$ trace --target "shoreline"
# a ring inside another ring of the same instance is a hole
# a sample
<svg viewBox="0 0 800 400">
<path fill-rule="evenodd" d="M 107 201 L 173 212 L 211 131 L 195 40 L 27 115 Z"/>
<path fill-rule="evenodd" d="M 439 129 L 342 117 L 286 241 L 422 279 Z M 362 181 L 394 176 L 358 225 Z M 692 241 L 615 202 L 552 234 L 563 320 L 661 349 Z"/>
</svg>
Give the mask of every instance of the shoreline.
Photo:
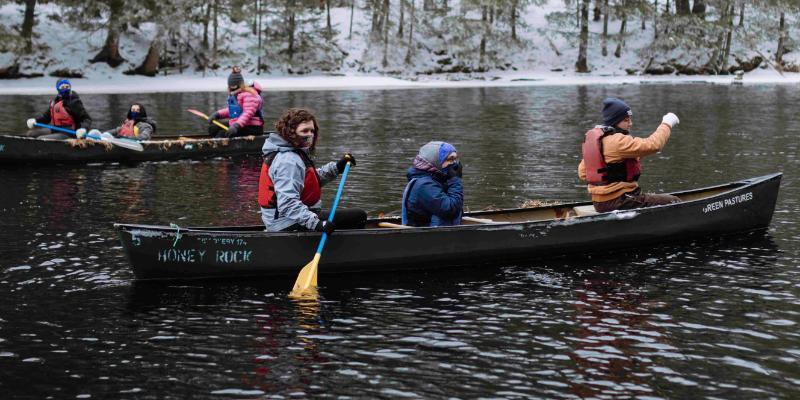
<svg viewBox="0 0 800 400">
<path fill-rule="evenodd" d="M 375 75 L 332 75 L 282 76 L 260 76 L 245 72 L 245 78 L 257 80 L 265 92 L 292 91 L 373 90 L 428 89 L 581 85 L 689 84 L 733 84 L 734 75 L 670 75 L 658 76 L 650 75 L 578 74 L 573 72 L 529 71 L 473 74 L 420 75 L 408 79 Z M 135 76 L 94 76 L 70 79 L 76 92 L 90 94 L 204 92 L 223 92 L 226 86 L 226 74 L 202 77 L 199 73 L 151 77 Z M 54 93 L 55 76 L 2 81 L 0 95 L 49 95 Z M 800 84 L 800 73 L 780 73 L 772 69 L 752 71 L 744 75 L 741 83 L 745 85 L 760 84 L 778 85 L 783 84 Z"/>
</svg>

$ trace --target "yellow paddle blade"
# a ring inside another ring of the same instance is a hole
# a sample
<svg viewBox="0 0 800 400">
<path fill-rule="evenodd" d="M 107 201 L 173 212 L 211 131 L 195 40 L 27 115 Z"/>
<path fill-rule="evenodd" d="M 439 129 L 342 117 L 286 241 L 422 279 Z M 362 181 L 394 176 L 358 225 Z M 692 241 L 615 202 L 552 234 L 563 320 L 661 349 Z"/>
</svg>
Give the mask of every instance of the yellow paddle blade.
<svg viewBox="0 0 800 400">
<path fill-rule="evenodd" d="M 316 253 L 313 259 L 301 269 L 300 273 L 299 273 L 293 288 L 289 295 L 292 298 L 299 298 L 316 297 L 317 278 L 318 264 L 321 257 L 321 253 Z"/>
</svg>

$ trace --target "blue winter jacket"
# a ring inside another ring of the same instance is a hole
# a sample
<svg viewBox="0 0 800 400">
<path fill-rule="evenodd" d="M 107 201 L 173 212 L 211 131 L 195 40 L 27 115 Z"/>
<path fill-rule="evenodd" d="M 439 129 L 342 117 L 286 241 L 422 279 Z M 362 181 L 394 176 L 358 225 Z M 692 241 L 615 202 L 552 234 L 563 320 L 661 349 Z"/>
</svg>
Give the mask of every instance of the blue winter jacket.
<svg viewBox="0 0 800 400">
<path fill-rule="evenodd" d="M 402 209 L 402 220 L 404 225 L 417 226 L 448 226 L 460 224 L 463 210 L 463 191 L 461 177 L 447 178 L 444 174 L 425 171 L 410 167 L 407 173 L 409 182 L 404 191 Z"/>
</svg>

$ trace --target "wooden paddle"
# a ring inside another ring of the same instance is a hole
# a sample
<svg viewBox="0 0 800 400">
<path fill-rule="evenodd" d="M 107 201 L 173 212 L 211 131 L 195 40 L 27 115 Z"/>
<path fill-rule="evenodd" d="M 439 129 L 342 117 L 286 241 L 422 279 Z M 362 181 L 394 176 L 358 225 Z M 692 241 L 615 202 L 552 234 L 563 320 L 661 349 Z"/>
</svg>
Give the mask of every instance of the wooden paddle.
<svg viewBox="0 0 800 400">
<path fill-rule="evenodd" d="M 112 137 L 114 136 L 110 134 L 105 133 L 100 136 L 92 135 L 87 135 L 86 138 L 97 141 L 107 142 L 120 147 L 136 151 L 143 151 L 144 149 L 142 145 L 138 141 L 127 139 Z M 46 124 L 36 123 L 33 125 L 40 127 L 49 129 L 77 136 L 76 131 Z"/>
<path fill-rule="evenodd" d="M 210 117 L 204 113 L 198 110 L 190 108 L 186 110 L 191 113 L 207 120 L 210 120 Z M 227 132 L 229 130 L 228 126 L 227 126 L 216 120 L 211 120 L 211 122 L 223 129 Z"/>
<path fill-rule="evenodd" d="M 289 298 L 294 298 L 315 297 L 316 292 L 318 269 L 318 264 L 320 260 L 323 249 L 327 239 L 327 234 L 323 232 L 315 254 L 312 260 L 302 268 L 297 278 L 292 290 L 289 294 Z M 346 178 L 350 168 L 350 162 L 348 161 L 344 169 L 331 210 L 328 217 L 328 222 L 332 222 L 341 196 Z"/>
</svg>

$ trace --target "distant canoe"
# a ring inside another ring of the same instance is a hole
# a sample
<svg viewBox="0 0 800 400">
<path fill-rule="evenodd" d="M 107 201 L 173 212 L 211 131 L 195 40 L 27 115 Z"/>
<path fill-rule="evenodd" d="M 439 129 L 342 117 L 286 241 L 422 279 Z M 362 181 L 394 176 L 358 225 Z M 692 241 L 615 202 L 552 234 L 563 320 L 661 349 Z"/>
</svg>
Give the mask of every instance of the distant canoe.
<svg viewBox="0 0 800 400">
<path fill-rule="evenodd" d="M 154 161 L 212 157 L 238 154 L 259 154 L 268 135 L 229 138 L 187 137 L 158 137 L 152 140 L 140 141 L 144 148 L 141 152 L 114 146 L 105 142 L 73 139 L 62 140 L 44 139 L 16 136 L 0 136 L 0 163 L 19 163 L 42 164 L 66 163 L 109 162 Z"/>
<path fill-rule="evenodd" d="M 534 256 L 598 252 L 738 233 L 767 228 L 774 212 L 782 174 L 778 173 L 717 186 L 674 193 L 684 201 L 668 205 L 596 214 L 590 202 L 468 213 L 472 220 L 454 227 L 384 228 L 386 223 L 399 224 L 398 218 L 369 219 L 366 230 L 337 230 L 329 239 L 319 267 L 320 274 L 367 271 L 387 271 L 455 266 L 468 266 L 530 259 Z M 180 228 L 162 226 L 115 224 L 125 252 L 138 279 L 174 279 L 266 275 L 295 275 L 312 257 L 320 237 L 320 233 L 310 232 L 295 233 L 265 232 L 262 226 Z"/>
</svg>

